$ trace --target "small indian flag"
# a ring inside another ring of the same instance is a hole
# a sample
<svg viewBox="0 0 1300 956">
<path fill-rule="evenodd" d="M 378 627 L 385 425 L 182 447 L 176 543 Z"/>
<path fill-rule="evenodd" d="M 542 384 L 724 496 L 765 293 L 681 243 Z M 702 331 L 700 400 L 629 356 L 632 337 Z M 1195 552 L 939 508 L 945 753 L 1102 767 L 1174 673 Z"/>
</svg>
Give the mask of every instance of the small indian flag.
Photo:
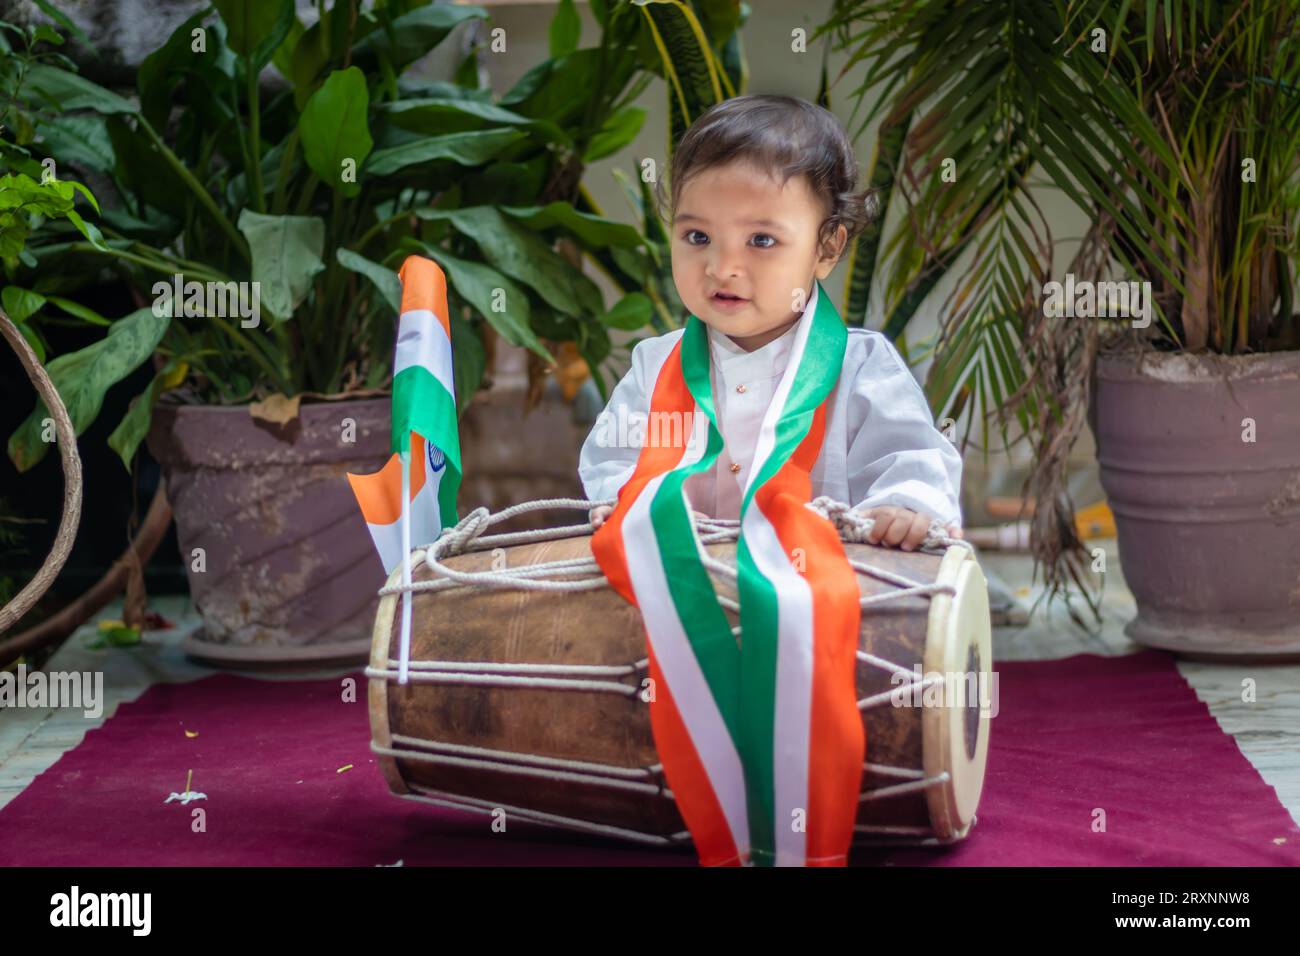
<svg viewBox="0 0 1300 956">
<path fill-rule="evenodd" d="M 372 475 L 347 474 L 386 573 L 390 574 L 399 566 L 403 554 L 400 522 L 402 470 L 400 454 L 394 454 L 382 470 Z M 417 546 L 433 541 L 439 536 L 442 526 L 438 497 L 447 474 L 446 457 L 434 444 L 425 441 L 417 432 L 410 435 L 409 499 L 410 503 L 410 538 Z"/>
<path fill-rule="evenodd" d="M 372 475 L 347 474 L 387 575 L 401 565 L 404 585 L 410 585 L 409 555 L 412 546 L 433 542 L 444 527 L 458 523 L 456 500 L 461 478 L 461 469 L 446 278 L 441 268 L 428 258 L 409 256 L 399 271 L 402 287 L 402 301 L 394 364 L 391 448 L 393 455 L 383 469 Z M 401 681 L 405 682 L 409 652 L 410 591 L 403 593 Z"/>
</svg>

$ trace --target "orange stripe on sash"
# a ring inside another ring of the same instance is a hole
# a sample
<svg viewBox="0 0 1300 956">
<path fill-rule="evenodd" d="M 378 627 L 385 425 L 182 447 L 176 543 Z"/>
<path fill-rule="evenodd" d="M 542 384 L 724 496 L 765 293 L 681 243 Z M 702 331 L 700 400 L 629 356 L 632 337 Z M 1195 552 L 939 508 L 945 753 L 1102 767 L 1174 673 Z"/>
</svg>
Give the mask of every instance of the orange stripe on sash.
<svg viewBox="0 0 1300 956">
<path fill-rule="evenodd" d="M 772 525 L 788 559 L 798 547 L 805 553 L 804 572 L 812 594 L 814 635 L 809 750 L 806 856 L 808 866 L 845 865 L 858 810 L 866 743 L 865 727 L 857 706 L 856 659 L 860 629 L 860 590 L 834 524 L 804 506 L 811 498 L 811 472 L 821 448 L 825 429 L 826 403 L 817 408 L 809 432 L 782 468 L 757 490 L 751 506 L 759 506 Z"/>
<path fill-rule="evenodd" d="M 741 865 L 739 853 L 720 803 L 658 663 L 647 634 L 648 659 L 654 697 L 650 707 L 652 731 L 664 772 L 680 813 L 690 832 L 702 866 Z M 677 447 L 648 441 L 642 446 L 634 472 L 619 491 L 617 507 L 591 538 L 592 553 L 616 592 L 638 607 L 631 583 L 623 535 L 623 520 L 634 502 L 653 479 L 678 467 L 693 429 L 682 428 L 683 445 Z M 651 401 L 651 413 L 683 413 L 683 421 L 694 422 L 695 401 L 687 386 L 681 366 L 681 342 L 680 338 L 662 365 L 654 386 Z M 653 417 L 647 424 L 648 437 Z"/>
<path fill-rule="evenodd" d="M 676 468 L 685 452 L 685 444 L 679 447 L 647 441 L 640 451 L 634 472 L 618 492 L 618 501 L 613 512 L 593 536 L 591 543 L 593 553 L 615 591 L 637 607 L 627 570 L 627 562 L 622 533 L 623 521 L 632 504 L 652 479 Z M 681 367 L 681 341 L 680 337 L 661 367 L 652 392 L 651 415 L 663 412 L 694 413 L 695 401 L 688 388 Z M 684 442 L 689 440 L 689 431 L 683 428 Z"/>
<path fill-rule="evenodd" d="M 660 669 L 652 648 L 648 644 L 650 672 L 655 694 L 650 709 L 653 736 L 679 811 L 691 834 L 702 866 L 739 866 L 743 864 L 724 813 L 710 780 Z"/>
</svg>

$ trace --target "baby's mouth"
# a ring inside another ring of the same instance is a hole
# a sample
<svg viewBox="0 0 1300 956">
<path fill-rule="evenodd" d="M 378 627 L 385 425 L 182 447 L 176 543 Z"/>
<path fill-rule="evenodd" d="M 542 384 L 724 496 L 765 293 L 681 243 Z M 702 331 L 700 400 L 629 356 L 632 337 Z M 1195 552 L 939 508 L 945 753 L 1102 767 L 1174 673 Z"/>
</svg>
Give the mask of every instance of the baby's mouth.
<svg viewBox="0 0 1300 956">
<path fill-rule="evenodd" d="M 726 303 L 738 303 L 748 301 L 747 299 L 733 294 L 721 292 L 714 292 L 711 297 L 715 301 Z"/>
</svg>

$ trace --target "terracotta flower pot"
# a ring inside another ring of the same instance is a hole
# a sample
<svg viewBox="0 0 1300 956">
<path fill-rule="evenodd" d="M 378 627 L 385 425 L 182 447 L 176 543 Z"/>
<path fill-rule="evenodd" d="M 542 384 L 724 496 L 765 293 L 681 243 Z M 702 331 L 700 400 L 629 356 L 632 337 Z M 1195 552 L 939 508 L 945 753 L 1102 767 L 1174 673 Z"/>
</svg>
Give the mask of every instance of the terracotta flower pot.
<svg viewBox="0 0 1300 956">
<path fill-rule="evenodd" d="M 192 597 L 204 623 L 184 644 L 189 655 L 224 666 L 365 662 L 384 571 L 344 473 L 372 473 L 389 458 L 390 398 L 302 405 L 298 419 L 283 429 L 251 418 L 247 407 L 158 405 L 148 442 L 165 475 Z M 459 498 L 462 517 L 480 504 L 495 512 L 531 498 L 584 497 L 577 473 L 578 452 L 588 427 L 573 421 L 573 411 L 550 382 L 539 406 L 525 416 L 520 412 L 525 382 L 507 378 L 476 397 L 459 424 L 464 475 Z M 528 513 L 511 522 L 508 531 L 585 522 L 585 511 L 557 510 Z M 354 443 L 343 441 L 344 419 L 355 420 Z M 195 548 L 202 549 L 204 568 L 196 571 Z"/>
<path fill-rule="evenodd" d="M 344 474 L 348 472 L 375 472 L 388 458 L 390 403 L 388 398 L 303 405 L 297 420 L 282 428 L 251 418 L 247 406 L 158 406 L 147 444 L 164 472 L 192 597 L 204 623 L 184 644 L 188 654 L 223 666 L 317 662 L 360 662 L 366 658 L 383 570 Z M 354 435 L 344 435 L 348 418 L 355 422 Z"/>
<path fill-rule="evenodd" d="M 1300 351 L 1235 356 L 1151 352 L 1101 355 L 1095 369 L 1089 421 L 1097 443 L 1101 481 L 1116 519 L 1124 577 L 1136 600 L 1139 614 L 1125 629 L 1135 642 L 1201 659 L 1300 660 L 1300 413 Z"/>
</svg>

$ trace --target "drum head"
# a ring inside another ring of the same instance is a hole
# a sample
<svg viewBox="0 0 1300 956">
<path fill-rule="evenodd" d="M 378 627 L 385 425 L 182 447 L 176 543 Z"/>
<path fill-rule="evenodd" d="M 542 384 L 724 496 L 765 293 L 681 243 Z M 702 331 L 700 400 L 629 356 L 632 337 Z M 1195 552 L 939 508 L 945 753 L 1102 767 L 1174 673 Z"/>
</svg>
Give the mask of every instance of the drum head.
<svg viewBox="0 0 1300 956">
<path fill-rule="evenodd" d="M 991 624 L 986 581 L 972 553 L 964 547 L 951 546 L 942 560 L 935 583 L 954 586 L 955 595 L 934 595 L 930 611 L 924 668 L 925 676 L 944 675 L 942 706 L 926 706 L 923 715 L 923 766 L 927 778 L 947 772 L 948 783 L 928 789 L 928 802 L 936 839 L 944 841 L 963 838 L 972 824 L 981 793 L 987 760 L 991 718 L 995 711 L 996 682 L 992 671 Z"/>
</svg>

